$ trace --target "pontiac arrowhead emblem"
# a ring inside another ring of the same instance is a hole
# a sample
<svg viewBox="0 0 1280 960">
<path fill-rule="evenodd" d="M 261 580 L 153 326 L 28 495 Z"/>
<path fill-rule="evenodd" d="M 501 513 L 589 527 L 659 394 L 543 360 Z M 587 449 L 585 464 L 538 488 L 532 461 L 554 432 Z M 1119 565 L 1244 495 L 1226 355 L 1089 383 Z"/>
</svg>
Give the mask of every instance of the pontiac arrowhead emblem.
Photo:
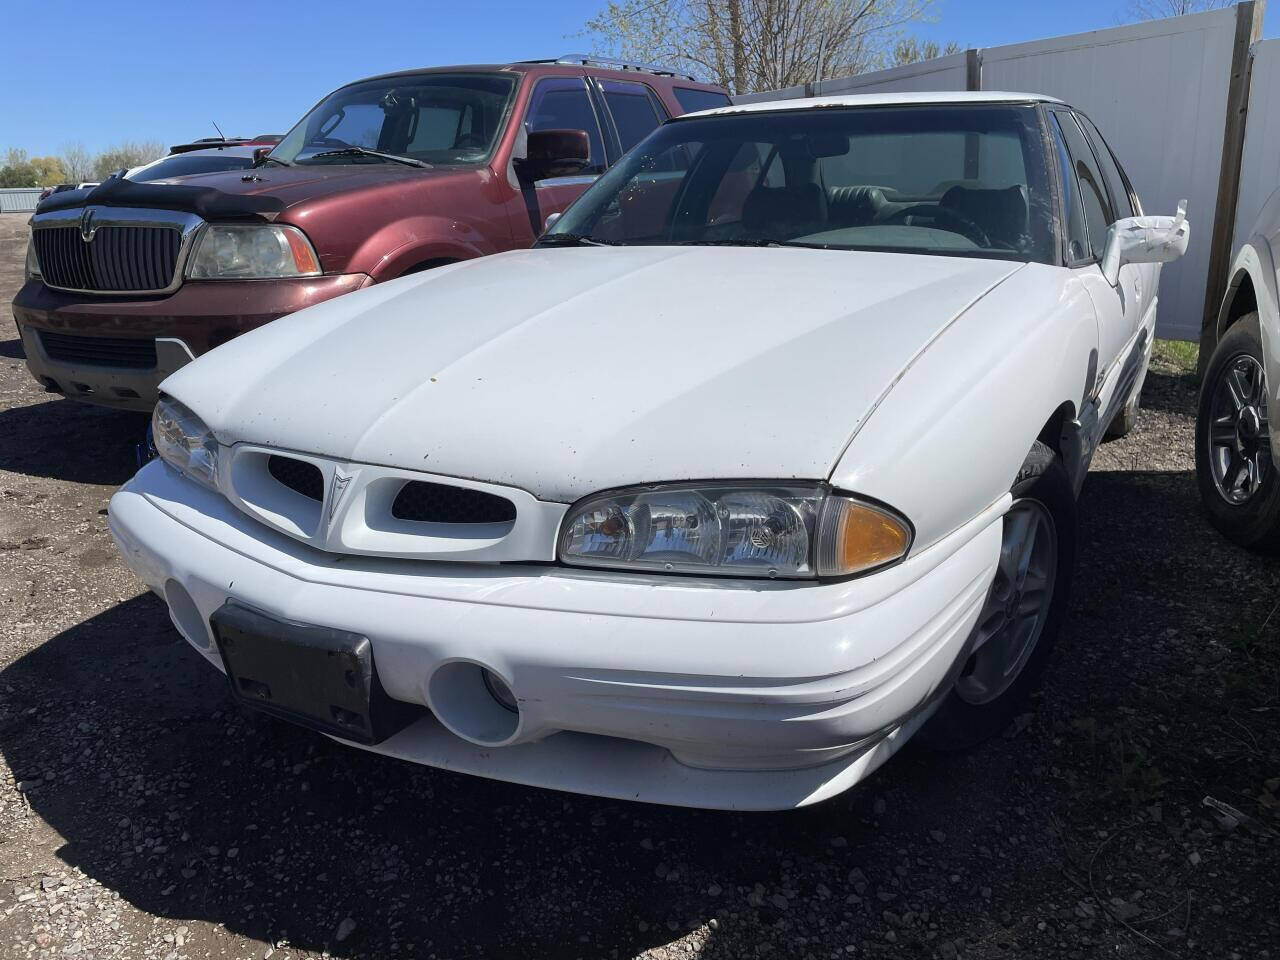
<svg viewBox="0 0 1280 960">
<path fill-rule="evenodd" d="M 331 524 L 338 507 L 343 498 L 354 475 L 347 475 L 335 468 L 330 495 L 328 514 L 328 520 Z"/>
<path fill-rule="evenodd" d="M 79 229 L 82 240 L 87 244 L 93 240 L 97 228 L 93 221 L 95 213 L 93 208 L 85 208 L 80 219 Z"/>
</svg>

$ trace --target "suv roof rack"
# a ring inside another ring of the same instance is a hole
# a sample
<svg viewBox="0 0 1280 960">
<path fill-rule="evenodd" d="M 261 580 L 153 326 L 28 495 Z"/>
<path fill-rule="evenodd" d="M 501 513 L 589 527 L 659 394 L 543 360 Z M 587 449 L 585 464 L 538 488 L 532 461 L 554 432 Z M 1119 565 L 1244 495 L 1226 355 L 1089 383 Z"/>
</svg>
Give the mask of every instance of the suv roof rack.
<svg viewBox="0 0 1280 960">
<path fill-rule="evenodd" d="M 607 69 L 641 72 L 687 80 L 691 82 L 699 82 L 696 77 L 689 74 L 681 73 L 659 66 L 606 57 L 584 54 L 568 54 L 555 58 L 523 60 L 518 62 L 529 64 L 554 64 L 597 67 Z"/>
</svg>

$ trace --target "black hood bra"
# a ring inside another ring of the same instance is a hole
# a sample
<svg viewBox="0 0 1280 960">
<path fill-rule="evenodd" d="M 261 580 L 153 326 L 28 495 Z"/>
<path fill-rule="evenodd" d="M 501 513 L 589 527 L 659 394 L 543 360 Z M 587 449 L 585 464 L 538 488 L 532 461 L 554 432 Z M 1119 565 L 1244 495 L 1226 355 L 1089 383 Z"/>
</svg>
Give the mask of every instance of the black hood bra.
<svg viewBox="0 0 1280 960">
<path fill-rule="evenodd" d="M 285 209 L 285 204 L 278 198 L 267 195 L 244 195 L 227 193 L 211 187 L 156 183 L 139 183 L 119 177 L 113 177 L 92 188 L 65 191 L 53 195 L 38 204 L 37 214 L 92 205 L 119 207 L 174 210 L 193 213 L 207 220 L 252 219 L 270 220 Z"/>
</svg>

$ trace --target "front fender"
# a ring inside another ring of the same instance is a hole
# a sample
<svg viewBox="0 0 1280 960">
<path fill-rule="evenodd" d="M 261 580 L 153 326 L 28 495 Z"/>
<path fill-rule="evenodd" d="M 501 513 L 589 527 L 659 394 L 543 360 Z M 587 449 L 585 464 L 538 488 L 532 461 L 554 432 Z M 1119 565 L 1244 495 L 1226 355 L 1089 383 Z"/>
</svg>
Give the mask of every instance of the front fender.
<svg viewBox="0 0 1280 960">
<path fill-rule="evenodd" d="M 832 485 L 885 502 L 904 513 L 916 528 L 916 550 L 936 542 L 1007 494 L 1026 455 L 1046 424 L 1065 413 L 1069 421 L 1091 402 L 1098 336 L 1093 304 L 1082 284 L 1065 269 L 1032 263 L 987 294 L 951 324 L 911 363 L 852 439 L 831 474 Z"/>
<path fill-rule="evenodd" d="M 376 282 L 397 277 L 407 270 L 424 262 L 440 260 L 466 260 L 499 252 L 500 248 L 482 231 L 464 219 L 435 216 L 414 216 L 388 225 L 366 238 L 352 260 L 367 265 L 366 271 Z"/>
<path fill-rule="evenodd" d="M 1268 400 L 1272 410 L 1280 409 L 1280 358 L 1276 355 L 1280 347 L 1280 300 L 1277 273 L 1268 238 L 1256 232 L 1241 248 L 1231 268 L 1231 280 L 1218 315 L 1215 342 L 1219 341 L 1230 325 L 1232 302 L 1237 291 L 1247 278 L 1252 285 L 1256 301 L 1263 352 L 1263 361 L 1268 390 Z M 1280 467 L 1280 449 L 1272 445 L 1273 461 Z"/>
</svg>

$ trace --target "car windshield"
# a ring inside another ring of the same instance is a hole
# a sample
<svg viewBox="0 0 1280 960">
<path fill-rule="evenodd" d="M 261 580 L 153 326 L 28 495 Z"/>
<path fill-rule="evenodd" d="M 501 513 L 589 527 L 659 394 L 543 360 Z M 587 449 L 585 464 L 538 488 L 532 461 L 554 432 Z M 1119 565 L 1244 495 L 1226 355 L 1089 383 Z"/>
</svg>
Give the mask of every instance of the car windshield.
<svg viewBox="0 0 1280 960">
<path fill-rule="evenodd" d="M 399 156 L 417 164 L 438 165 L 476 164 L 486 162 L 495 144 L 515 90 L 515 77 L 504 74 L 460 73 L 428 73 L 371 80 L 341 88 L 310 111 L 271 152 L 270 158 L 285 163 L 312 164 L 395 164 Z"/>
<path fill-rule="evenodd" d="M 251 155 L 240 156 L 218 152 L 213 154 L 178 154 L 165 157 L 146 165 L 130 170 L 126 177 L 130 180 L 146 182 L 205 173 L 250 167 L 254 160 Z"/>
<path fill-rule="evenodd" d="M 1027 105 L 941 104 L 916 106 L 836 107 L 717 115 L 675 120 L 660 127 L 587 191 L 539 241 L 545 246 L 573 243 L 660 245 L 708 244 L 756 246 L 777 244 L 842 249 L 863 249 L 1054 262 L 1053 201 L 1035 107 Z"/>
</svg>

